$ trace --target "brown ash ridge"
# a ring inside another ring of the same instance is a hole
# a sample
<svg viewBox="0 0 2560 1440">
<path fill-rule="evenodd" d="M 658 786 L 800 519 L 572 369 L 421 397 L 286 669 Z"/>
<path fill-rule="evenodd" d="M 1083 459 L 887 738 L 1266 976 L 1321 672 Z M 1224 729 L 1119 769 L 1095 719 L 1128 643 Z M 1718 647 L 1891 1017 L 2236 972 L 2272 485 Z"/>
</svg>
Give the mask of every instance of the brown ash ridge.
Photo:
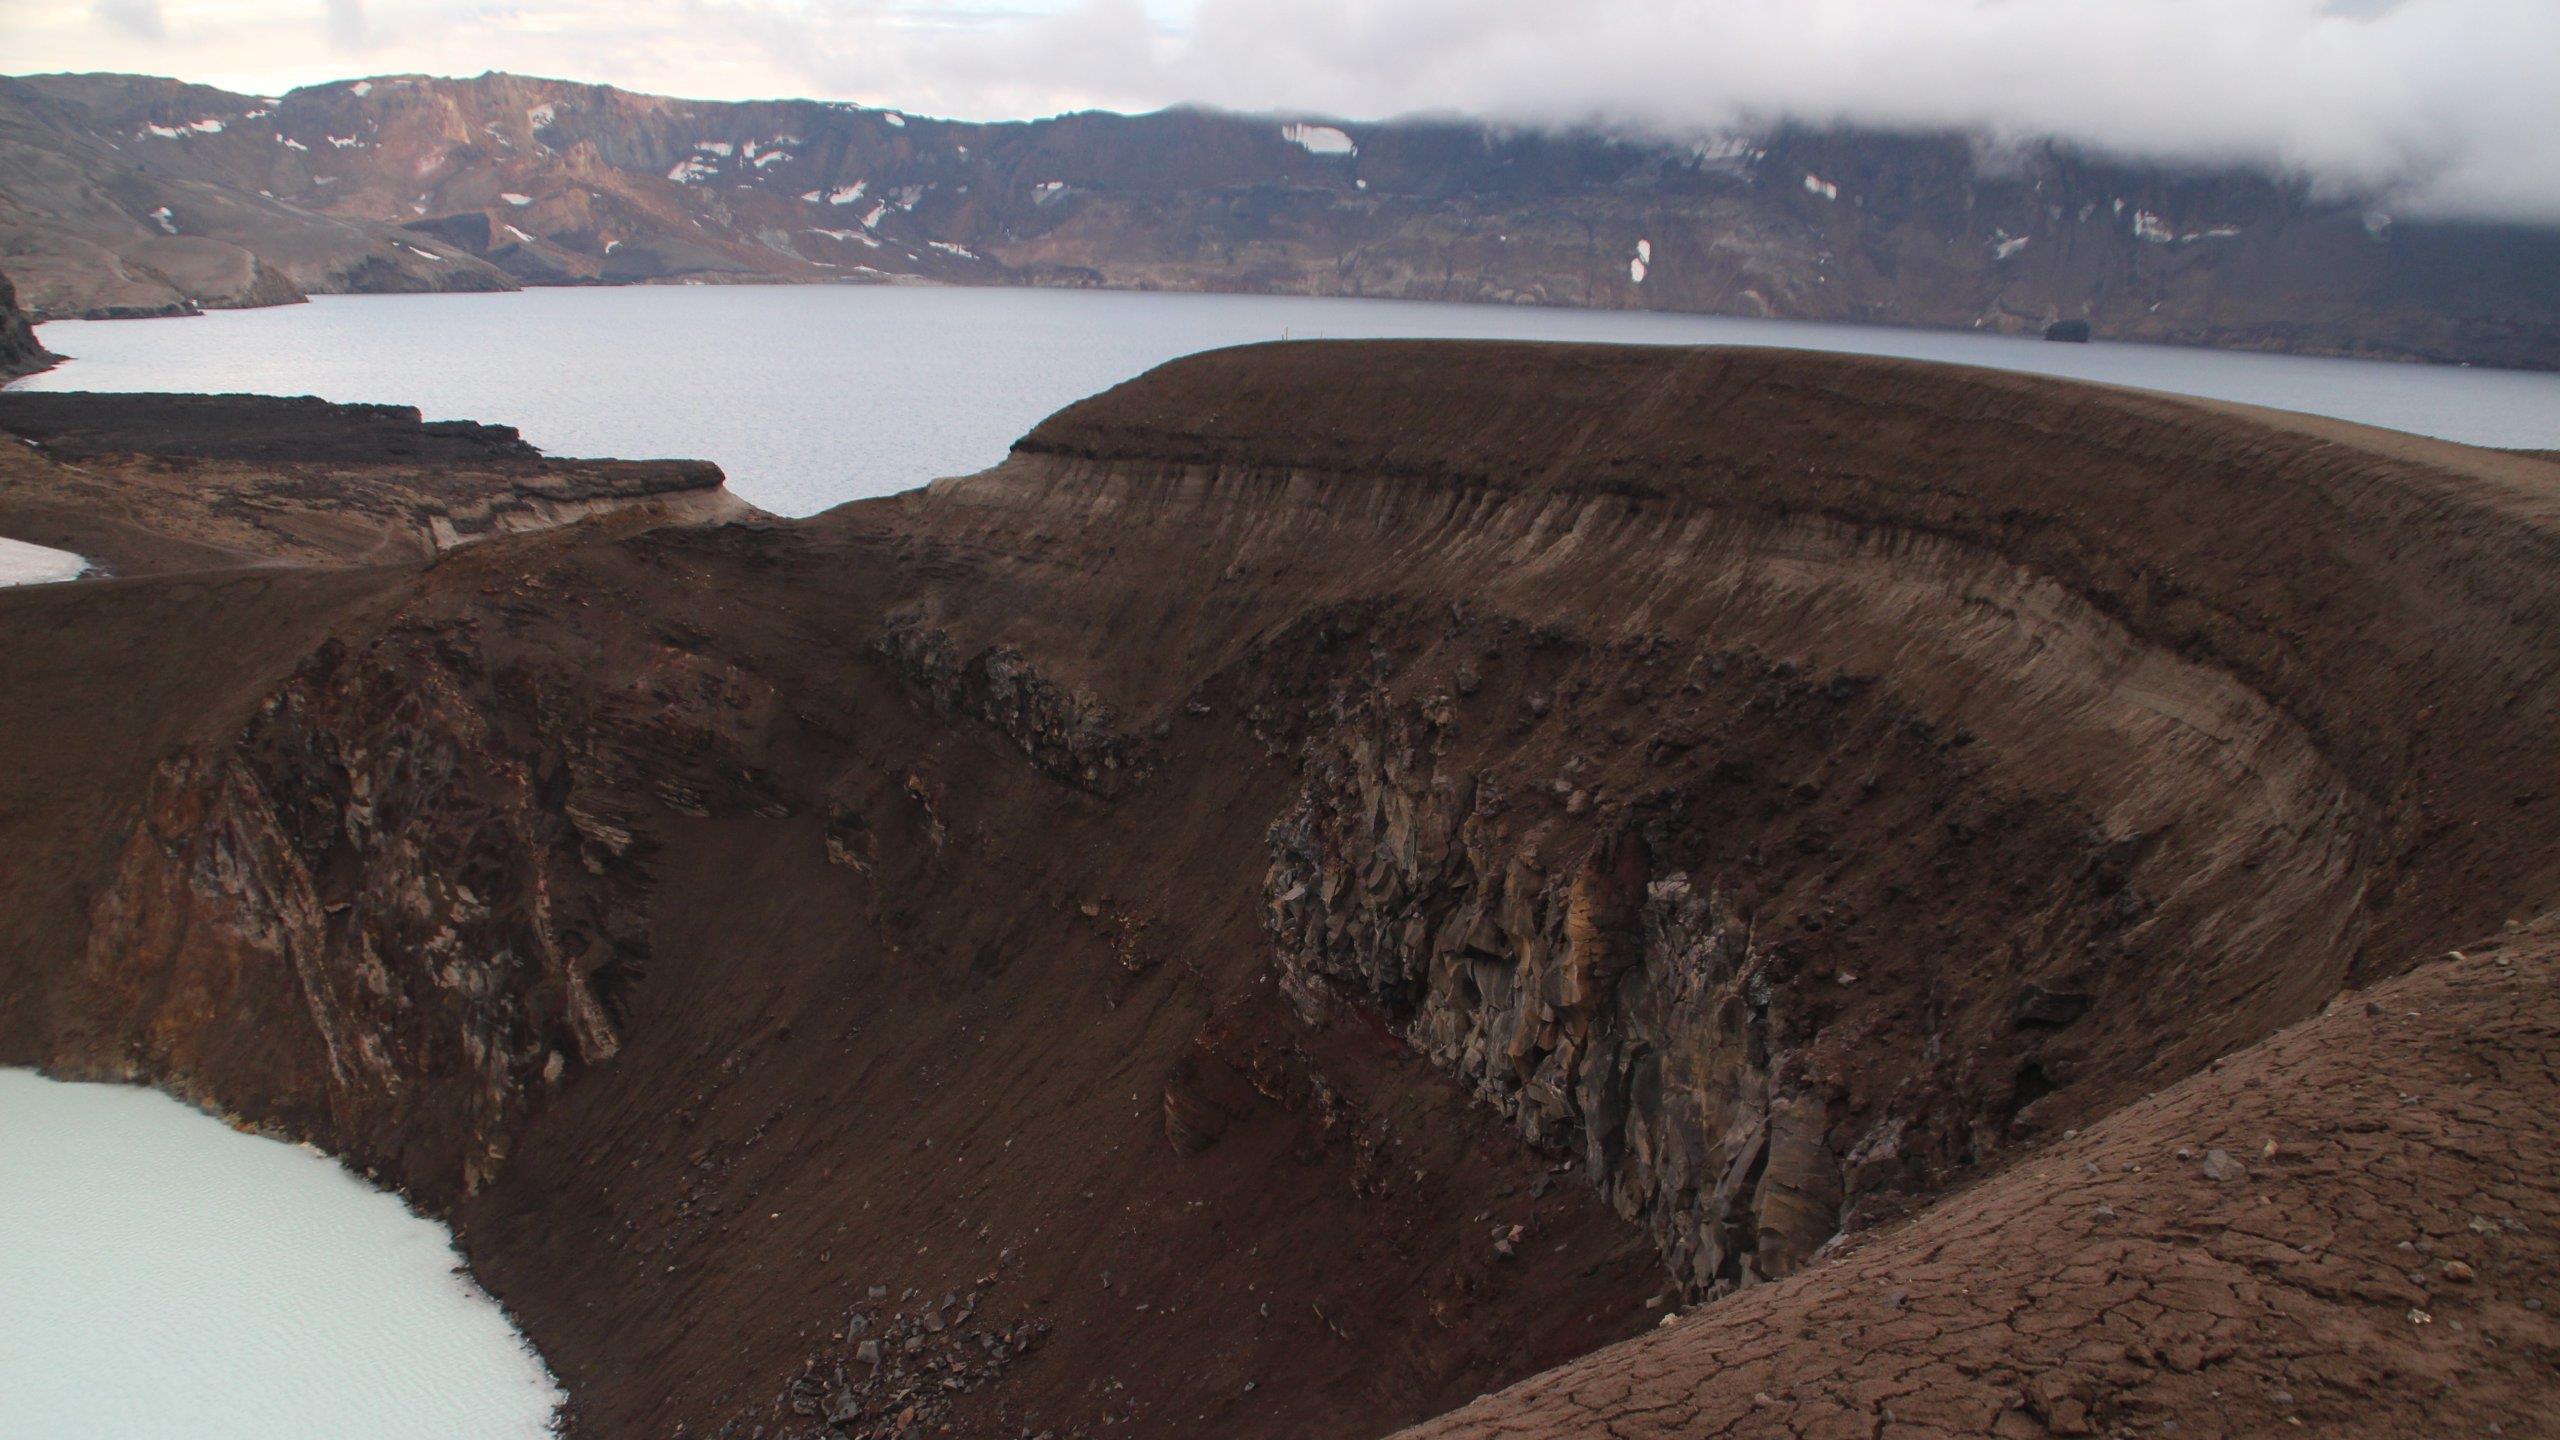
<svg viewBox="0 0 2560 1440">
<path fill-rule="evenodd" d="M 184 461 L 242 497 L 133 533 L 127 577 L 0 595 L 0 740 L 33 761 L 0 777 L 0 896 L 31 917 L 0 954 L 0 1056 L 153 1082 L 348 1155 L 440 1211 L 572 1391 L 574 1432 L 754 1435 L 1381 1434 L 1443 1413 L 1435 1434 L 2092 1433 L 2127 1425 L 2398 1434 L 2446 1415 L 2523 1434 L 2550 1405 L 2552 1214 L 2547 911 L 2555 888 L 2560 501 L 2544 461 L 2294 416 L 1925 364 L 1747 351 L 1379 342 L 1254 347 L 1182 360 L 1051 418 L 995 470 L 788 524 L 645 498 L 417 551 L 320 525 L 375 470 L 274 454 L 17 456 L 63 525 Z M 519 466 L 477 430 L 428 440 L 449 479 Z"/>
</svg>

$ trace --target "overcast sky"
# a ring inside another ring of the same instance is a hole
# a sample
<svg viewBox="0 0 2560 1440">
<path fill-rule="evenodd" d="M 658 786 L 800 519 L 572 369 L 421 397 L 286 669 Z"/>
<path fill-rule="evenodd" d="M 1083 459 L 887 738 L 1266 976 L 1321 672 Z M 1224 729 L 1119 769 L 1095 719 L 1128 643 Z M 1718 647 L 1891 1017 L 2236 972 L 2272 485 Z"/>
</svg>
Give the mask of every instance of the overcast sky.
<svg viewBox="0 0 2560 1440">
<path fill-rule="evenodd" d="M 1084 107 L 1141 109 L 1188 101 L 1367 118 L 1438 109 L 1527 123 L 1599 121 L 1684 134 L 1769 117 L 1980 127 L 2015 134 L 2054 133 L 2135 155 L 2247 160 L 2299 169 L 2334 187 L 2383 190 L 2402 208 L 2560 222 L 2560 0 L 941 0 L 0 0 L 0 62 L 19 72 L 105 69 L 171 74 L 259 94 L 354 75 L 511 70 L 702 98 L 797 96 L 858 101 L 964 118 L 1025 117 Z"/>
</svg>

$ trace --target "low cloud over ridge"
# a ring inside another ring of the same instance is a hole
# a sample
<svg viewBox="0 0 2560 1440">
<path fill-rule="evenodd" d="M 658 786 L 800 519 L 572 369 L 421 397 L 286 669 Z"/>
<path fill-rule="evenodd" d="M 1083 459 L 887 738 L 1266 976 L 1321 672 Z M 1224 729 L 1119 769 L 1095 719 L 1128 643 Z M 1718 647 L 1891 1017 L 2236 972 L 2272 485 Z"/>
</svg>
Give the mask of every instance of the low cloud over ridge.
<svg viewBox="0 0 2560 1440">
<path fill-rule="evenodd" d="M 2560 2 L 2536 0 L 1350 0 L 1037 0 L 1023 5 L 875 0 L 382 0 L 316 5 L 303 0 L 101 0 L 87 8 L 5 0 L 19 68 L 151 70 L 261 91 L 358 73 L 517 70 L 711 98 L 808 94 L 980 119 L 1189 102 L 1372 118 L 1432 109 L 1527 124 L 1600 122 L 1680 135 L 1781 118 L 2054 135 L 2130 156 L 2268 165 L 2304 173 L 2332 192 L 2379 195 L 2396 208 L 2560 225 Z"/>
</svg>

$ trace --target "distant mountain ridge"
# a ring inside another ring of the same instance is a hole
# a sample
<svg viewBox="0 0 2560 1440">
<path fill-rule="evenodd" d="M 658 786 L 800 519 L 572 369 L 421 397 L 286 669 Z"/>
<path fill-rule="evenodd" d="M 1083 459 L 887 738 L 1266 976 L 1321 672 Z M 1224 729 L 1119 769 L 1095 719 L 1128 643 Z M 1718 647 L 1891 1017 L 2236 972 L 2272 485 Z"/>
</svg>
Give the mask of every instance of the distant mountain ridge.
<svg viewBox="0 0 2560 1440">
<path fill-rule="evenodd" d="M 105 75 L 0 78 L 0 257 L 38 319 L 283 303 L 314 293 L 505 289 L 530 284 L 678 282 L 945 282 L 1344 295 L 1698 312 L 2035 333 L 2057 320 L 2087 319 L 2098 338 L 2560 368 L 2560 230 L 2397 218 L 2265 173 L 2127 164 L 2048 142 L 1995 149 L 1974 137 L 1785 127 L 1689 145 L 1438 120 L 1368 123 L 1185 110 L 969 124 L 826 101 L 698 102 L 493 73 L 467 80 L 380 76 L 256 98 L 166 79 Z"/>
</svg>

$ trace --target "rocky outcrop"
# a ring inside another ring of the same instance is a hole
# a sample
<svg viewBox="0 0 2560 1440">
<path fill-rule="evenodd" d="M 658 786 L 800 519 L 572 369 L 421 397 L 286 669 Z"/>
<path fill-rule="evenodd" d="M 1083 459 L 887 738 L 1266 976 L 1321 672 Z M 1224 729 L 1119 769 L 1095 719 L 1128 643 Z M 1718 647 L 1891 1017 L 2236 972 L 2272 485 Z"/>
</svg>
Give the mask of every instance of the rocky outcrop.
<svg viewBox="0 0 2560 1440">
<path fill-rule="evenodd" d="M 873 648 L 943 716 L 966 716 L 1010 740 L 1042 770 L 1067 783 L 1105 795 L 1117 793 L 1142 776 L 1149 762 L 1142 742 L 1115 729 L 1115 713 L 1089 688 L 1066 689 L 1044 676 L 1019 649 L 996 645 L 963 659 L 948 631 L 928 626 L 912 611 L 894 614 Z"/>
<path fill-rule="evenodd" d="M 482 657 L 467 638 L 408 629 L 357 650 L 325 646 L 223 754 L 173 756 L 163 764 L 99 907 L 68 1006 L 80 1024 L 53 1059 L 69 1075 L 145 1078 L 314 1139 L 441 1207 L 494 1173 L 539 1096 L 571 1069 L 608 1061 L 620 1045 L 610 1001 L 646 959 L 647 930 L 627 900 L 645 877 L 630 834 L 595 797 L 602 752 L 593 733 L 519 733 L 490 705 Z"/>
<path fill-rule="evenodd" d="M 48 367 L 55 360 L 37 341 L 27 317 L 19 306 L 14 286 L 5 274 L 0 274 L 0 381 Z"/>
<path fill-rule="evenodd" d="M 463 81 L 407 76 L 305 87 L 271 102 L 153 77 L 56 75 L 0 82 L 0 234 L 38 315 L 125 313 L 272 302 L 310 293 L 663 281 L 960 282 L 1367 296 L 1698 312 L 2040 334 L 2052 324 L 2118 339 L 2545 367 L 2560 363 L 2560 300 L 2546 282 L 2560 239 L 2551 230 L 2386 217 L 2373 197 L 2312 198 L 2291 178 L 2242 170 L 2125 164 L 2056 143 L 1984 145 L 1978 136 L 1766 127 L 1689 144 L 1591 131 L 1535 132 L 1436 119 L 1330 125 L 1194 110 L 977 125 L 813 101 L 707 103 L 497 73 Z"/>
<path fill-rule="evenodd" d="M 1316 983 L 1329 980 L 1382 1006 L 1418 1048 L 1514 1121 L 1529 1141 L 1572 1157 L 1622 1216 L 1643 1222 L 1686 1292 L 1709 1295 L 1797 1268 L 1841 1226 L 1842 1165 L 1826 1148 L 1826 1100 L 1804 1072 L 1805 1025 L 1793 1015 L 1786 958 L 1755 947 L 1749 923 L 1678 869 L 1659 876 L 1640 828 L 1595 837 L 1579 855 L 1507 847 L 1497 838 L 1504 799 L 1493 776 L 1423 776 L 1410 749 L 1381 753 L 1365 737 L 1348 743 L 1275 831 L 1271 926 L 1288 974 L 1309 1005 L 1322 1005 Z"/>
<path fill-rule="evenodd" d="M 1570 667 L 1562 684 L 1515 700 L 1510 716 L 1471 701 L 1501 664 L 1501 639 L 1418 702 L 1365 701 L 1308 745 L 1299 799 L 1273 828 L 1268 921 L 1287 987 L 1311 1015 L 1346 996 L 1379 1009 L 1413 1047 L 1510 1120 L 1528 1142 L 1567 1159 L 1621 1215 L 1646 1227 L 1685 1294 L 1707 1297 L 1796 1270 L 1845 1227 L 1890 1212 L 2038 1132 L 2056 1086 L 2139 1060 L 2076 1028 L 2153 906 L 2126 884 L 2144 846 L 2091 833 L 2069 805 L 2024 795 L 1986 806 L 2003 788 L 1925 721 L 1882 698 L 1870 679 L 1728 653 L 1697 655 L 1654 641 L 1599 655 L 1513 625 L 1510 638 Z M 1980 957 L 1969 974 L 1941 970 L 1924 955 L 1937 946 Z M 1970 788 L 1978 802 L 1954 819 L 1925 798 Z M 1834 877 L 1795 899 L 1798 867 Z M 1837 874 L 1850 852 L 1866 875 Z M 1914 903 L 1924 875 L 1939 893 Z"/>
</svg>

